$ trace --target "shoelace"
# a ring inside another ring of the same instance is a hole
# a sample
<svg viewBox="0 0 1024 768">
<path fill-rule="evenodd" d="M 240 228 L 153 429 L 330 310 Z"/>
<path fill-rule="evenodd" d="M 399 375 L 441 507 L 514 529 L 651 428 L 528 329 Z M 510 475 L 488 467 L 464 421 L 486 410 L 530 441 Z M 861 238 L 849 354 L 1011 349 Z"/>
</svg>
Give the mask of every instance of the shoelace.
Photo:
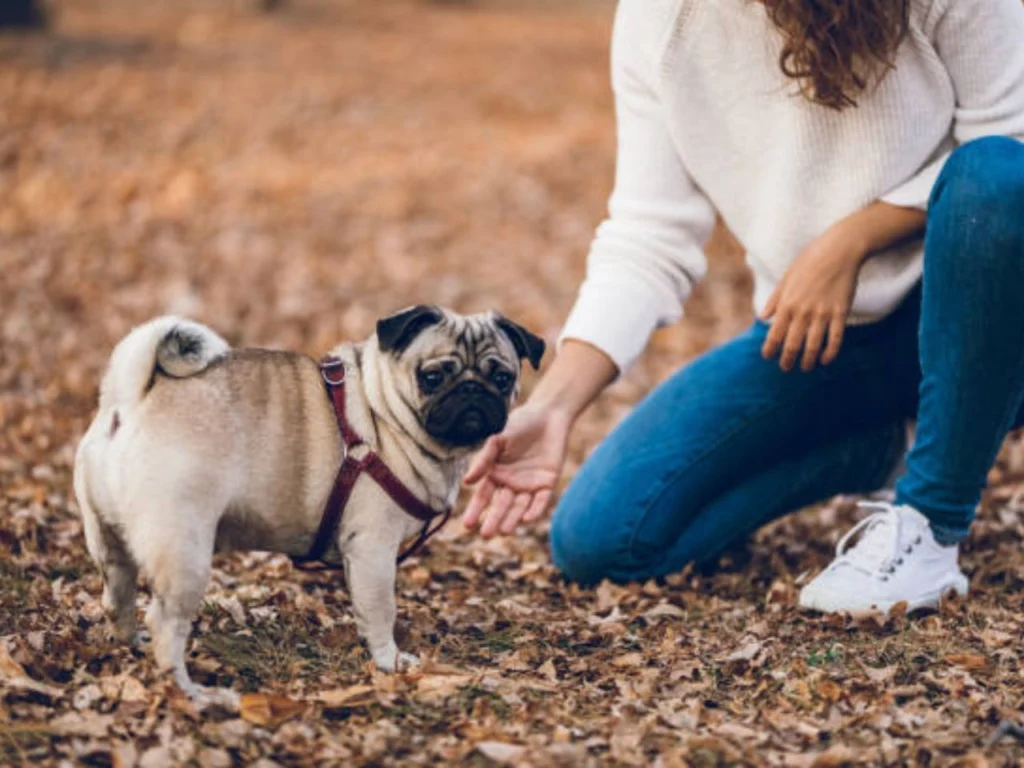
<svg viewBox="0 0 1024 768">
<path fill-rule="evenodd" d="M 846 564 L 868 575 L 875 575 L 885 581 L 903 561 L 903 554 L 910 554 L 915 546 L 921 542 L 921 536 L 900 550 L 900 517 L 893 505 L 885 503 L 861 502 L 858 507 L 873 511 L 850 530 L 839 540 L 836 550 L 837 558 L 833 565 Z M 863 534 L 855 545 L 850 545 L 851 539 L 863 530 Z"/>
</svg>

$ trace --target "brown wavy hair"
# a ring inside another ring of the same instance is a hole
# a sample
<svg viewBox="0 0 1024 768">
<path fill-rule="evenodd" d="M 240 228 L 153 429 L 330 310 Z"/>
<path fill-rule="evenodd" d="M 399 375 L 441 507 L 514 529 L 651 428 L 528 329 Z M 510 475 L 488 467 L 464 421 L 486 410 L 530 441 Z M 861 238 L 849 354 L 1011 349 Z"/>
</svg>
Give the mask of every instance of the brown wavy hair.
<svg viewBox="0 0 1024 768">
<path fill-rule="evenodd" d="M 892 67 L 896 51 L 907 33 L 910 0 L 762 0 L 770 20 L 783 36 L 783 46 L 779 59 L 782 72 L 797 82 L 803 95 L 815 103 L 837 110 L 857 105 L 856 97 L 870 85 L 881 79 Z"/>
</svg>

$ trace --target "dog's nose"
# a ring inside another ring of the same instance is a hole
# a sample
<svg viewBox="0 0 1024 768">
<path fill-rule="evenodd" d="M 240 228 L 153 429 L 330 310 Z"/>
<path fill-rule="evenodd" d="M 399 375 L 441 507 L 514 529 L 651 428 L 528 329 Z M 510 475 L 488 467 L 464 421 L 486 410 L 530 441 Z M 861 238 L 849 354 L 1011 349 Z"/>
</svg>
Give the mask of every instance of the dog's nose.
<svg viewBox="0 0 1024 768">
<path fill-rule="evenodd" d="M 471 395 L 482 394 L 486 392 L 485 386 L 476 381 L 470 380 L 463 383 L 459 386 L 460 392 L 466 395 Z"/>
</svg>

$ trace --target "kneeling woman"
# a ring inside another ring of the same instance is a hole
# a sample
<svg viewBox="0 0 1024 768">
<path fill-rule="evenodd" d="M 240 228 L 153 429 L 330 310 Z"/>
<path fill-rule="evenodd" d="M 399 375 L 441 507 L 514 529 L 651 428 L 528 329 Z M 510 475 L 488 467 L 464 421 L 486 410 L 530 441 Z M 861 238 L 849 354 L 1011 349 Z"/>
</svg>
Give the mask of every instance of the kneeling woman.
<svg viewBox="0 0 1024 768">
<path fill-rule="evenodd" d="M 717 209 L 744 246 L 755 280 L 756 323 L 740 337 L 696 360 L 653 391 L 598 448 L 576 477 L 556 508 L 550 534 L 554 563 L 577 582 L 645 580 L 679 571 L 689 562 L 713 559 L 729 544 L 789 511 L 836 494 L 873 491 L 883 485 L 906 449 L 904 422 L 916 418 L 918 430 L 892 505 L 878 508 L 858 526 L 860 535 L 800 594 L 802 606 L 822 610 L 883 610 L 903 600 L 913 608 L 934 604 L 943 591 L 968 589 L 957 561 L 989 468 L 1007 432 L 1024 419 L 1024 4 L 1011 0 L 620 0 L 612 48 L 618 127 L 618 166 L 609 219 L 599 227 L 577 302 L 566 324 L 558 356 L 530 399 L 479 456 L 466 479 L 478 484 L 465 519 L 488 536 L 540 518 L 552 497 L 572 424 L 597 394 L 638 356 L 654 328 L 679 319 L 681 303 L 704 271 L 702 250 Z"/>
</svg>

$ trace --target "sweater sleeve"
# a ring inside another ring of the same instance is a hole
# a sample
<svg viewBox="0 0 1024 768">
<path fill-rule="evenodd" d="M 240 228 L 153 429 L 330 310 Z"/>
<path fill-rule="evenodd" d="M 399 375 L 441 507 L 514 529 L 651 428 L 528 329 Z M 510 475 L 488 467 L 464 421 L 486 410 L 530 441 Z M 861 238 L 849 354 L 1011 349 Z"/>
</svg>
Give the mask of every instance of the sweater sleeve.
<svg viewBox="0 0 1024 768">
<path fill-rule="evenodd" d="M 560 337 L 586 341 L 606 353 L 623 373 L 641 353 L 654 329 L 677 321 L 682 315 L 682 303 L 705 270 L 703 247 L 714 225 L 715 211 L 687 173 L 667 129 L 663 109 L 657 95 L 655 67 L 649 60 L 652 46 L 634 31 L 638 17 L 646 13 L 643 2 L 621 1 L 612 42 L 612 82 L 615 95 L 618 136 L 616 182 L 609 203 L 609 217 L 599 226 L 589 254 L 586 277 Z"/>
<path fill-rule="evenodd" d="M 1024 4 L 1019 0 L 936 0 L 929 23 L 933 43 L 951 78 L 956 100 L 953 124 L 953 139 L 957 145 L 981 137 L 995 135 L 1009 136 L 1024 140 Z M 916 175 L 881 199 L 895 205 L 925 209 L 932 188 L 950 152 L 946 151 L 928 164 Z"/>
</svg>

